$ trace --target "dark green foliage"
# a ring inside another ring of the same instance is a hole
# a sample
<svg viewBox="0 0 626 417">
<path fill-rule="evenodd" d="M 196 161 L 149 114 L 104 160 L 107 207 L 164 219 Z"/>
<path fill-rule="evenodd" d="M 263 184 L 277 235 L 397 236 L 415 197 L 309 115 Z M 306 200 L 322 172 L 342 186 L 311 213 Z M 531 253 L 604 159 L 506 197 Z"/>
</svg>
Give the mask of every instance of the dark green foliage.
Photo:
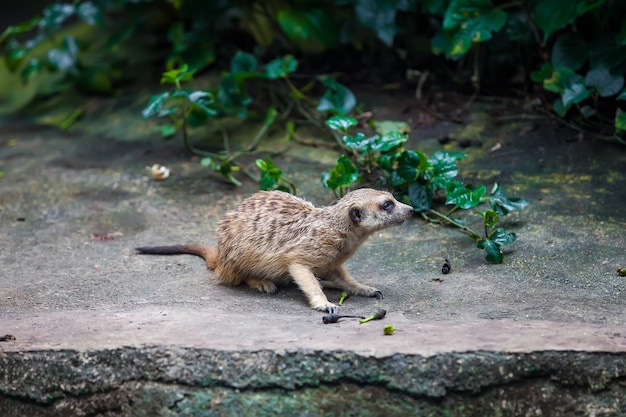
<svg viewBox="0 0 626 417">
<path fill-rule="evenodd" d="M 525 208 L 529 204 L 526 200 L 516 197 L 507 198 L 497 182 L 488 196 L 486 186 L 471 186 L 455 179 L 458 174 L 457 162 L 465 157 L 463 153 L 438 151 L 430 157 L 417 150 L 406 149 L 402 146 L 408 137 L 397 131 L 390 131 L 384 134 L 367 137 L 362 131 L 350 135 L 348 130 L 358 122 L 350 117 L 333 116 L 325 123 L 332 129 L 340 132 L 345 148 L 351 152 L 348 156 L 342 155 L 333 168 L 322 175 L 322 181 L 325 187 L 334 191 L 339 196 L 343 195 L 348 187 L 354 184 L 360 179 L 367 182 L 375 182 L 392 190 L 398 199 L 412 205 L 415 212 L 421 213 L 424 218 L 434 222 L 456 226 L 477 242 L 477 246 L 486 251 L 487 262 L 501 263 L 503 259 L 502 247 L 515 241 L 515 234 L 496 227 L 500 217 L 513 211 Z M 478 233 L 468 227 L 466 221 L 449 216 L 457 210 L 469 210 L 487 202 L 492 209 L 474 212 L 483 218 L 483 233 Z M 433 208 L 437 199 L 451 208 L 446 215 Z"/>
</svg>

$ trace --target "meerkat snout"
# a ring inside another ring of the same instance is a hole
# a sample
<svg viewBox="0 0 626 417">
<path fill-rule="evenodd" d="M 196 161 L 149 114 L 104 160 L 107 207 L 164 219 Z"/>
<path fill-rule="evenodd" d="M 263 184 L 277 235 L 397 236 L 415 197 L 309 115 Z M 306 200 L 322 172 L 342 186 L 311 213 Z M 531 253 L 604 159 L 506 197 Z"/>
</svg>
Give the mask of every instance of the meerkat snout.
<svg viewBox="0 0 626 417">
<path fill-rule="evenodd" d="M 259 192 L 244 200 L 233 210 L 225 214 L 217 229 L 217 247 L 194 244 L 138 248 L 139 253 L 168 255 L 177 254 L 193 254 L 204 258 L 220 283 L 231 285 L 246 284 L 262 292 L 275 293 L 278 285 L 295 281 L 306 296 L 311 307 L 332 313 L 337 311 L 337 306 L 328 301 L 318 280 L 323 280 L 332 286 L 353 294 L 381 298 L 383 292 L 373 287 L 361 284 L 355 280 L 345 268 L 344 264 L 370 235 L 379 230 L 401 224 L 414 213 L 412 207 L 396 200 L 390 193 L 371 189 L 358 189 L 347 194 L 331 206 L 316 207 L 301 198 L 279 191 Z"/>
</svg>

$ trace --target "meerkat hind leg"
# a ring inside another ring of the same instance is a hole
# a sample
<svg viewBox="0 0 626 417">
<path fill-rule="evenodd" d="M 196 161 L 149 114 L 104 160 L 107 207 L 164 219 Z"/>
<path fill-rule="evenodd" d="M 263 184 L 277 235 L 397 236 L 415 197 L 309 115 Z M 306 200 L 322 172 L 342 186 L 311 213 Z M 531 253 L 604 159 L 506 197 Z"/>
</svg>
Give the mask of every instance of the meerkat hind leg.
<svg viewBox="0 0 626 417">
<path fill-rule="evenodd" d="M 251 278 L 246 281 L 246 283 L 249 287 L 254 288 L 263 293 L 272 294 L 277 293 L 277 287 L 275 283 L 269 280 L 265 280 L 261 279 Z"/>
<path fill-rule="evenodd" d="M 382 292 L 376 288 L 362 284 L 355 280 L 347 270 L 342 265 L 327 277 L 333 287 L 342 289 L 352 294 L 360 295 L 380 299 L 384 298 Z"/>
<path fill-rule="evenodd" d="M 330 313 L 337 313 L 338 308 L 334 303 L 329 302 L 322 290 L 320 283 L 313 273 L 310 268 L 304 266 L 299 264 L 291 264 L 288 269 L 294 281 L 300 288 L 307 298 L 311 307 L 321 311 L 324 311 Z"/>
</svg>

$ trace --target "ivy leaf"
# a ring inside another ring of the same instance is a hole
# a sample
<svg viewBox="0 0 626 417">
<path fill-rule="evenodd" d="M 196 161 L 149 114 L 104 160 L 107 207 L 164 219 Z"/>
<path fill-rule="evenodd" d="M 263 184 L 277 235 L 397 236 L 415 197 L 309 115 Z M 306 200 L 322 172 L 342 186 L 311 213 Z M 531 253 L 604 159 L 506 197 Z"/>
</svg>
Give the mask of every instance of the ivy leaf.
<svg viewBox="0 0 626 417">
<path fill-rule="evenodd" d="M 449 180 L 446 184 L 446 200 L 445 204 L 448 205 L 452 204 L 464 209 L 470 209 L 480 204 L 482 198 L 486 192 L 486 188 L 483 186 L 476 188 L 467 188 L 462 182 Z"/>
<path fill-rule="evenodd" d="M 187 82 L 192 80 L 195 71 L 190 71 L 188 65 L 186 64 L 178 68 L 167 71 L 163 73 L 160 82 L 162 84 L 175 84 L 177 85 L 181 82 Z"/>
<path fill-rule="evenodd" d="M 448 54 L 453 57 L 465 54 L 470 48 L 472 43 L 477 43 L 485 41 L 492 37 L 491 32 L 497 32 L 506 24 L 507 14 L 502 10 L 493 6 L 490 0 L 452 0 L 446 11 L 444 17 L 443 28 L 446 33 L 450 37 L 451 47 Z"/>
<path fill-rule="evenodd" d="M 322 82 L 327 88 L 325 92 L 320 99 L 320 101 L 316 109 L 321 112 L 326 111 L 342 115 L 348 114 L 353 110 L 357 103 L 356 98 L 350 89 L 339 83 L 335 80 L 331 78 L 324 78 Z"/>
<path fill-rule="evenodd" d="M 437 190 L 445 188 L 447 181 L 457 176 L 458 174 L 457 161 L 467 156 L 463 153 L 455 152 L 437 151 L 427 160 L 432 167 L 432 172 L 430 176 L 430 180 L 432 184 L 433 190 Z"/>
<path fill-rule="evenodd" d="M 575 71 L 581 68 L 587 59 L 588 55 L 589 46 L 578 32 L 570 32 L 558 37 L 552 49 L 551 56 L 551 62 L 554 67 L 568 67 Z"/>
<path fill-rule="evenodd" d="M 53 30 L 55 29 L 75 13 L 75 6 L 71 4 L 54 4 L 47 7 L 43 10 L 42 17 L 39 21 L 39 28 L 46 30 Z"/>
<path fill-rule="evenodd" d="M 615 128 L 617 133 L 620 134 L 626 131 L 626 112 L 623 111 L 619 108 L 618 107 L 615 119 Z"/>
<path fill-rule="evenodd" d="M 176 126 L 172 124 L 162 124 L 159 126 L 159 130 L 161 134 L 164 138 L 173 137 L 176 133 Z"/>
<path fill-rule="evenodd" d="M 334 190 L 340 187 L 345 187 L 356 181 L 359 175 L 357 169 L 346 155 L 341 155 L 338 159 L 335 166 L 329 171 L 325 171 L 322 175 L 321 179 L 324 187 Z"/>
<path fill-rule="evenodd" d="M 585 78 L 586 85 L 597 90 L 602 97 L 607 97 L 615 95 L 624 87 L 624 76 L 621 74 L 612 74 L 608 69 L 600 67 L 592 69 L 588 72 Z"/>
<path fill-rule="evenodd" d="M 142 111 L 142 115 L 144 119 L 150 118 L 160 110 L 170 96 L 169 92 L 164 92 L 157 95 L 153 95 L 150 99 L 146 107 Z"/>
<path fill-rule="evenodd" d="M 235 74 L 242 74 L 244 75 L 255 74 L 258 66 L 258 62 L 255 56 L 251 54 L 242 51 L 238 51 L 233 57 L 230 64 L 231 72 Z"/>
<path fill-rule="evenodd" d="M 376 135 L 366 138 L 364 132 L 358 132 L 353 136 L 345 135 L 343 138 L 344 143 L 350 148 L 366 152 L 371 150 L 373 145 L 380 137 Z"/>
<path fill-rule="evenodd" d="M 496 229 L 489 235 L 488 239 L 492 241 L 499 246 L 504 246 L 513 243 L 516 239 L 516 234 L 513 232 L 508 232 L 501 228 Z"/>
<path fill-rule="evenodd" d="M 286 77 L 290 73 L 294 72 L 297 68 L 298 62 L 292 55 L 285 55 L 285 56 L 277 58 L 269 62 L 265 67 L 265 77 L 269 79 L 276 79 Z"/>
<path fill-rule="evenodd" d="M 411 204 L 415 212 L 419 212 L 426 211 L 430 210 L 432 206 L 432 197 L 427 187 L 417 182 L 414 182 L 409 185 L 408 190 L 408 196 Z"/>
<path fill-rule="evenodd" d="M 278 23 L 281 29 L 289 39 L 298 42 L 305 40 L 313 41 L 321 43 L 324 47 L 331 47 L 337 44 L 337 25 L 333 22 L 330 9 L 318 8 L 305 8 L 298 10 L 291 8 L 285 8 L 278 11 L 277 16 Z"/>
<path fill-rule="evenodd" d="M 399 156 L 398 163 L 397 172 L 400 177 L 408 181 L 414 181 L 431 166 L 426 155 L 420 151 L 406 150 Z"/>
<path fill-rule="evenodd" d="M 513 211 L 525 209 L 529 205 L 528 201 L 522 198 L 516 197 L 507 198 L 504 193 L 499 184 L 495 183 L 489 197 L 489 204 L 494 211 L 501 215 L 505 215 Z"/>
<path fill-rule="evenodd" d="M 268 190 L 275 189 L 279 179 L 283 174 L 282 170 L 279 169 L 273 162 L 271 158 L 268 156 L 264 159 L 258 159 L 255 161 L 258 168 L 261 170 L 262 174 L 259 182 L 261 190 Z"/>
<path fill-rule="evenodd" d="M 335 115 L 326 120 L 326 125 L 328 125 L 331 129 L 336 130 L 341 130 L 345 132 L 351 127 L 357 125 L 358 121 L 354 118 L 346 116 Z"/>
<path fill-rule="evenodd" d="M 359 20 L 364 26 L 373 30 L 381 41 L 385 43 L 387 46 L 391 46 L 398 31 L 396 23 L 396 15 L 398 10 L 406 10 L 408 7 L 408 2 L 405 0 L 389 0 L 385 1 L 369 0 L 357 0 L 354 9 Z"/>
<path fill-rule="evenodd" d="M 87 1 L 79 4 L 76 9 L 76 13 L 79 17 L 90 25 L 100 24 L 104 24 L 104 17 L 100 9 L 94 5 L 91 1 Z"/>
<path fill-rule="evenodd" d="M 384 152 L 388 151 L 400 145 L 408 140 L 408 136 L 401 133 L 397 131 L 391 131 L 386 133 L 371 145 L 371 149 L 375 151 Z"/>
<path fill-rule="evenodd" d="M 486 256 L 485 258 L 488 262 L 498 264 L 502 263 L 503 259 L 503 254 L 500 248 L 496 243 L 491 240 L 487 239 L 482 239 L 477 242 L 477 247 L 486 251 Z"/>
<path fill-rule="evenodd" d="M 483 219 L 484 224 L 485 228 L 489 229 L 494 227 L 498 222 L 499 220 L 499 216 L 497 212 L 493 210 L 488 210 L 484 211 L 475 211 L 474 214 L 480 215 Z"/>
<path fill-rule="evenodd" d="M 226 74 L 223 78 L 218 89 L 216 98 L 221 110 L 228 115 L 236 115 L 244 118 L 247 113 L 247 106 L 252 102 L 252 98 L 242 91 L 233 74 Z"/>
<path fill-rule="evenodd" d="M 534 13 L 535 23 L 544 33 L 544 41 L 553 33 L 569 24 L 577 17 L 576 10 L 576 1 L 556 2 L 549 0 L 538 0 L 535 7 Z"/>
<path fill-rule="evenodd" d="M 62 48 L 53 48 L 49 50 L 47 56 L 50 67 L 64 73 L 73 73 L 77 72 L 77 58 L 78 46 L 76 40 L 73 36 L 65 35 Z"/>
<path fill-rule="evenodd" d="M 41 65 L 40 61 L 36 58 L 31 58 L 28 62 L 25 68 L 20 73 L 21 78 L 24 82 L 28 82 L 32 77 L 40 71 Z"/>
</svg>

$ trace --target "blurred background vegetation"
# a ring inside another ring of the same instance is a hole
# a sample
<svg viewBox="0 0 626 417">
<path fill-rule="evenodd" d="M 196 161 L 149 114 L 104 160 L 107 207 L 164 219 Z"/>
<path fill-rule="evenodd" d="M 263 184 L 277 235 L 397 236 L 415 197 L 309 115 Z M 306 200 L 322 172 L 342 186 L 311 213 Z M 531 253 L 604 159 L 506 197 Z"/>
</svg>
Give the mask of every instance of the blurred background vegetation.
<svg viewBox="0 0 626 417">
<path fill-rule="evenodd" d="M 0 112 L 7 115 L 22 109 L 36 97 L 44 97 L 72 89 L 88 94 L 111 94 L 142 79 L 157 79 L 162 72 L 183 68 L 191 75 L 209 71 L 225 73 L 218 84 L 207 89 L 200 103 L 189 102 L 194 109 L 195 123 L 222 114 L 245 116 L 252 105 L 267 108 L 268 99 L 281 115 L 289 107 L 300 107 L 300 117 L 314 117 L 312 110 L 329 114 L 358 114 L 359 110 L 349 86 L 361 82 L 387 89 L 402 88 L 417 89 L 416 94 L 441 89 L 466 93 L 534 97 L 536 108 L 601 138 L 621 143 L 626 126 L 624 76 L 626 57 L 626 2 L 615 0 L 515 0 L 279 0 L 257 1 L 235 0 L 77 0 L 73 2 L 22 1 L 4 9 L 0 39 Z M 262 87 L 276 78 L 284 81 L 286 97 L 274 88 Z M 165 127 L 161 133 L 172 134 L 172 127 Z M 302 105 L 288 102 L 293 98 Z"/>
</svg>

